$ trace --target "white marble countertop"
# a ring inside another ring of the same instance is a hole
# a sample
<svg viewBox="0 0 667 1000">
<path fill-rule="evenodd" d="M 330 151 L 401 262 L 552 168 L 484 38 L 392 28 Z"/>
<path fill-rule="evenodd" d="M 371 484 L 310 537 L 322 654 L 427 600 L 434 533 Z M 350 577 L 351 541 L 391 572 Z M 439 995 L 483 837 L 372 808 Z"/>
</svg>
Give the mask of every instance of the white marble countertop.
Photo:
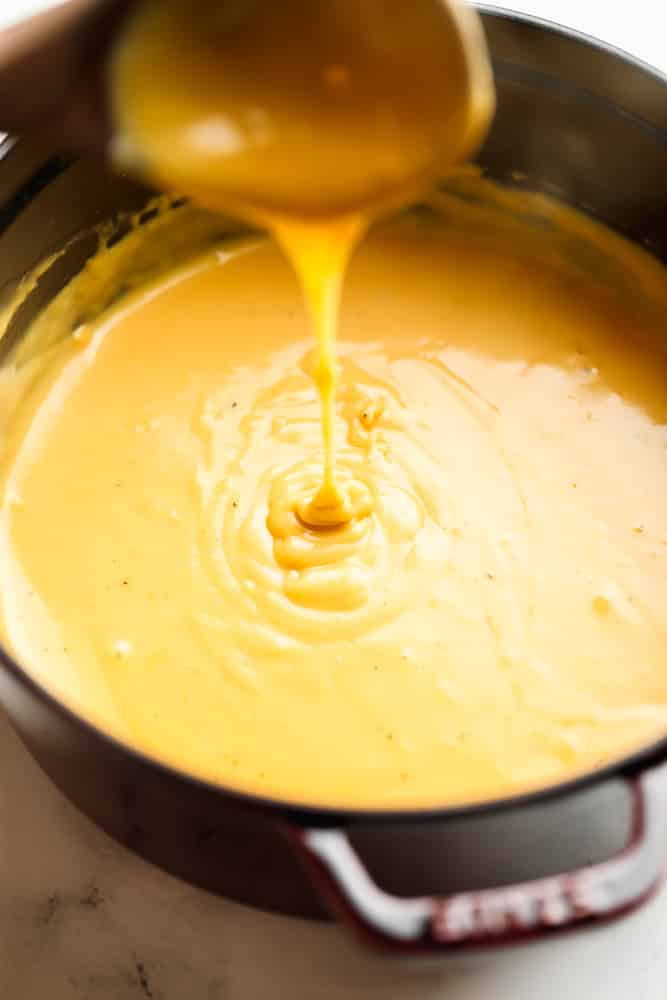
<svg viewBox="0 0 667 1000">
<path fill-rule="evenodd" d="M 397 966 L 366 955 L 352 946 L 338 929 L 258 913 L 221 900 L 180 883 L 119 848 L 70 806 L 35 766 L 4 718 L 0 718 L 0 1000 L 344 1000 L 563 1000 L 664 1000 L 667 993 L 667 891 L 632 917 L 603 930 L 499 954 L 481 961 L 455 960 L 437 968 Z M 667 32 L 661 31 L 667 17 L 659 0 L 635 0 L 627 5 L 601 0 L 509 0 L 506 6 L 524 9 L 598 36 L 667 69 Z M 39 5 L 38 0 L 0 0 L 0 25 Z"/>
</svg>

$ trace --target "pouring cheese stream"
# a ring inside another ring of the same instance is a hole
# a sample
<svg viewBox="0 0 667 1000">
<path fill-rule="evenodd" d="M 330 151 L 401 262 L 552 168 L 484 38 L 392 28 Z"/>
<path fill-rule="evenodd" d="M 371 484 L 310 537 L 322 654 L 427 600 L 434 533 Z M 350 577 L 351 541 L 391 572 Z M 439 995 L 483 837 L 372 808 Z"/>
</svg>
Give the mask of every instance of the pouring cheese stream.
<svg viewBox="0 0 667 1000">
<path fill-rule="evenodd" d="M 308 527 L 330 529 L 355 517 L 355 494 L 343 491 L 337 479 L 333 442 L 333 417 L 336 387 L 336 329 L 342 282 L 352 251 L 376 215 L 405 204 L 430 188 L 439 175 L 469 156 L 484 137 L 494 106 L 493 87 L 486 49 L 476 15 L 455 0 L 365 1 L 328 0 L 324 3 L 283 2 L 212 3 L 207 0 L 144 0 L 116 49 L 111 78 L 118 135 L 117 155 L 164 185 L 181 190 L 216 211 L 229 211 L 265 226 L 281 244 L 299 276 L 313 322 L 319 355 L 314 375 L 321 401 L 324 456 L 321 486 L 311 498 L 293 497 L 293 508 Z"/>
</svg>

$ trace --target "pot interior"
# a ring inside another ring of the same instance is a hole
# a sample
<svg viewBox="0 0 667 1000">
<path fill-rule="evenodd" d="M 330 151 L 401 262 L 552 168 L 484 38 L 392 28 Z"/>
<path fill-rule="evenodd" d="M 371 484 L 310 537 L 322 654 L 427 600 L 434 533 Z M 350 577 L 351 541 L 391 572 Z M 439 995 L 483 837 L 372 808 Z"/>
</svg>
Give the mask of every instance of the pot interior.
<svg viewBox="0 0 667 1000">
<path fill-rule="evenodd" d="M 570 35 L 496 13 L 484 14 L 494 64 L 499 97 L 497 118 L 477 161 L 487 176 L 511 187 L 550 194 L 586 212 L 667 260 L 667 83 L 644 69 Z M 152 193 L 129 179 L 112 175 L 96 161 L 66 159 L 38 143 L 6 141 L 0 152 L 0 285 L 3 302 L 11 300 L 24 276 L 41 261 L 67 247 L 45 271 L 7 327 L 0 341 L 0 360 L 16 347 L 35 317 L 76 273 L 99 245 L 94 227 L 114 219 L 114 240 L 127 234 L 127 215 L 143 210 Z M 400 852 L 407 857 L 418 858 L 418 850 Z M 398 872 L 389 864 L 389 881 Z M 229 233 L 233 224 L 221 223 Z M 493 840 L 492 830 L 482 840 Z"/>
</svg>

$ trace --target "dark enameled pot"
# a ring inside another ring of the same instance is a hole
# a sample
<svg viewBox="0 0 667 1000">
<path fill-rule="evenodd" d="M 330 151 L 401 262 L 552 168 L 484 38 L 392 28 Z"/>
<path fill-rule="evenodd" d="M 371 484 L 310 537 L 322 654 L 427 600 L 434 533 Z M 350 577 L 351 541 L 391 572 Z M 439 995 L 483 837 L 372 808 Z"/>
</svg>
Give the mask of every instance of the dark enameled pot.
<svg viewBox="0 0 667 1000">
<path fill-rule="evenodd" d="M 333 812 L 244 796 L 186 777 L 120 744 L 69 712 L 0 650 L 0 698 L 32 754 L 65 794 L 117 840 L 182 878 L 244 903 L 293 915 L 321 918 L 332 909 L 371 943 L 402 951 L 453 950 L 476 945 L 501 943 L 606 919 L 639 905 L 659 883 L 667 841 L 667 738 L 612 766 L 545 792 L 469 808 L 393 813 Z M 497 120 L 478 161 L 493 178 L 557 195 L 596 216 L 667 261 L 667 79 L 612 50 L 544 23 L 488 9 L 483 15 L 495 67 L 499 98 Z M 9 289 L 40 259 L 97 222 L 144 204 L 146 192 L 128 181 L 110 176 L 98 163 L 67 160 L 36 144 L 6 140 L 0 151 L 0 283 Z M 23 311 L 22 325 L 60 288 L 93 247 L 85 238 L 41 284 Z M 586 833 L 592 817 L 607 816 L 593 842 Z M 0 363 L 9 345 L 0 342 Z"/>
</svg>

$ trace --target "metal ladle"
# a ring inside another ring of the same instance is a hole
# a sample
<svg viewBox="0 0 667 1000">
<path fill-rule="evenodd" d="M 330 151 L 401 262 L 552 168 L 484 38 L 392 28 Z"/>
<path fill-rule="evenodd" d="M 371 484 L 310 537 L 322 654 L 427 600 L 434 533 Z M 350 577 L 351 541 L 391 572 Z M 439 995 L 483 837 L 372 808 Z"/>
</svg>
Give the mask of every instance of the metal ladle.
<svg viewBox="0 0 667 1000">
<path fill-rule="evenodd" d="M 259 75 L 249 71 L 243 79 L 244 59 L 260 58 L 266 47 L 247 40 L 255 20 L 264 32 L 281 30 L 280 17 L 290 18 L 292 45 L 309 47 L 315 34 L 326 41 L 329 29 L 353 40 L 360 77 L 372 63 L 369 78 L 376 125 L 380 115 L 396 113 L 398 140 L 389 152 L 400 149 L 400 130 L 412 121 L 411 110 L 427 104 L 431 122 L 445 121 L 454 104 L 446 91 L 447 74 L 435 74 L 439 50 L 424 24 L 442 29 L 444 67 L 448 58 L 460 60 L 466 68 L 466 87 L 460 99 L 478 109 L 464 147 L 451 153 L 456 162 L 472 152 L 483 137 L 494 107 L 491 71 L 479 19 L 458 0 L 354 0 L 288 0 L 280 5 L 268 0 L 163 0 L 164 9 L 171 9 L 185 25 L 210 18 L 247 22 L 240 47 L 224 35 L 219 58 L 227 77 L 251 89 L 255 103 L 265 100 L 269 127 L 275 114 L 274 136 L 282 143 L 257 149 L 246 148 L 243 153 L 252 155 L 253 190 L 248 189 L 246 165 L 233 155 L 215 156 L 216 185 L 229 185 L 233 201 L 298 211 L 302 194 L 316 204 L 321 186 L 323 199 L 331 198 L 332 211 L 338 211 L 348 181 L 336 160 L 341 138 L 356 135 L 327 111 L 315 114 L 312 97 L 292 73 L 292 61 L 282 54 L 286 87 L 292 85 L 288 103 L 274 100 L 275 87 L 265 95 L 255 83 Z M 65 148 L 105 154 L 133 146 L 118 130 L 127 124 L 112 106 L 111 67 L 127 30 L 150 4 L 143 0 L 49 0 L 38 13 L 0 30 L 0 129 L 7 132 L 41 134 Z M 198 178 L 179 173 L 183 157 L 164 175 L 150 162 L 151 150 L 134 148 L 135 160 L 126 157 L 122 165 L 189 194 L 196 194 Z M 350 115 L 356 115 L 356 133 L 366 144 L 360 167 L 350 174 L 358 189 L 351 200 L 373 202 L 373 169 L 388 159 L 375 158 L 353 99 L 349 101 Z M 313 145 L 331 153 L 331 167 L 316 174 L 304 156 L 303 129 L 291 127 L 303 123 Z M 402 39 L 397 31 L 412 37 L 412 51 L 420 53 L 418 30 L 422 32 L 424 55 L 409 67 L 402 55 Z M 445 80 L 437 93 L 413 85 L 420 73 L 426 81 Z M 179 88 L 178 66 L 167 82 L 172 94 Z M 220 114 L 229 114 L 223 83 L 220 93 Z M 159 155 L 167 147 L 179 154 L 178 143 L 159 146 Z M 397 192 L 402 183 L 400 159 L 395 181 Z M 276 162 L 292 164 L 290 170 L 275 171 Z M 284 188 L 272 191 L 279 173 Z M 395 182 L 382 176 L 386 188 Z M 368 184 L 362 175 L 368 163 Z M 195 94 L 194 113 L 200 112 Z M 331 79 L 336 83 L 336 65 Z M 211 165 L 202 161 L 202 171 Z"/>
</svg>

